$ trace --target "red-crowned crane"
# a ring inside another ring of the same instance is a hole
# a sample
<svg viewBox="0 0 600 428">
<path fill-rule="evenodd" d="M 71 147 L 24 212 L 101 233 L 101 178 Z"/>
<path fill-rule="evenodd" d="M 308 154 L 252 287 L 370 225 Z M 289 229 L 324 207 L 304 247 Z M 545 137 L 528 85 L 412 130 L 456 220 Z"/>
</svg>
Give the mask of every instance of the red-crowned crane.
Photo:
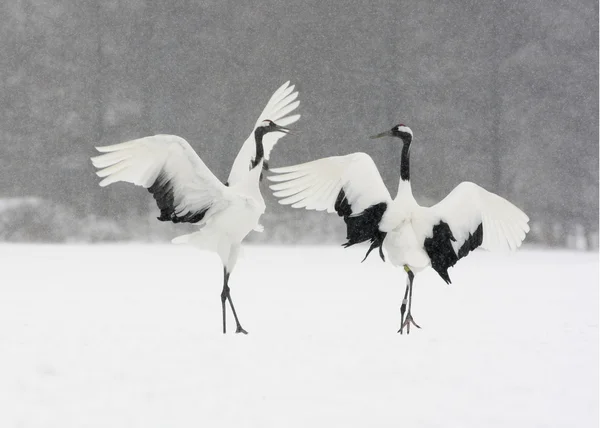
<svg viewBox="0 0 600 428">
<path fill-rule="evenodd" d="M 103 154 L 92 158 L 93 165 L 98 168 L 97 175 L 103 178 L 99 185 L 103 187 L 116 182 L 123 181 L 144 187 L 153 195 L 160 210 L 158 220 L 176 223 L 193 223 L 201 227 L 199 231 L 173 239 L 173 243 L 186 243 L 198 248 L 216 252 L 223 263 L 224 277 L 221 297 L 223 333 L 226 333 L 226 299 L 229 303 L 236 323 L 236 333 L 248 333 L 241 325 L 231 297 L 229 279 L 237 260 L 241 243 L 251 230 L 262 231 L 259 219 L 265 210 L 265 204 L 259 188 L 259 183 L 263 168 L 267 170 L 267 163 L 271 151 L 279 139 L 289 131 L 286 127 L 299 119 L 300 115 L 287 116 L 300 105 L 296 99 L 299 93 L 287 82 L 273 94 L 257 121 L 254 129 L 244 143 L 234 162 L 226 184 L 221 183 L 184 139 L 174 135 L 154 135 L 110 146 L 96 147 Z"/>
<path fill-rule="evenodd" d="M 294 207 L 335 212 L 344 219 L 347 226 L 347 241 L 344 247 L 367 241 L 371 243 L 365 258 L 377 247 L 381 257 L 385 262 L 384 249 L 389 261 L 395 266 L 402 267 L 407 273 L 407 283 L 401 307 L 401 321 L 399 334 L 405 329 L 409 334 L 411 324 L 419 328 L 411 315 L 412 291 L 414 274 L 430 266 L 450 285 L 448 269 L 479 246 L 488 250 L 514 250 L 520 246 L 529 230 L 527 215 L 505 199 L 471 182 L 460 183 L 447 197 L 433 207 L 422 207 L 414 199 L 410 183 L 409 156 L 413 133 L 407 125 L 399 124 L 390 130 L 371 137 L 376 138 L 387 136 L 396 137 L 402 141 L 399 188 L 396 198 L 392 199 L 371 157 L 364 153 L 355 153 L 344 156 L 329 157 L 298 165 L 271 169 L 274 174 L 268 179 L 278 183 L 270 186 L 281 203 Z"/>
</svg>

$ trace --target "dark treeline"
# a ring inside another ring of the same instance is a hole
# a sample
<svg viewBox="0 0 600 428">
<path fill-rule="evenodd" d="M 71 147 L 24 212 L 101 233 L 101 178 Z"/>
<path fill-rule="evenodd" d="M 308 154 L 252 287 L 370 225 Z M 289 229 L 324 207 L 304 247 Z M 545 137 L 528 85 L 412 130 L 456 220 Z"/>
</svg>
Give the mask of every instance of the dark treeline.
<svg viewBox="0 0 600 428">
<path fill-rule="evenodd" d="M 278 166 L 363 150 L 373 157 L 393 195 L 396 190 L 399 171 L 399 146 L 391 141 L 371 142 L 367 137 L 403 121 L 416 133 L 412 151 L 413 190 L 418 201 L 432 205 L 463 180 L 473 181 L 511 200 L 530 214 L 533 229 L 529 241 L 563 247 L 576 238 L 590 249 L 598 246 L 598 3 L 594 0 L 578 1 L 401 1 L 395 0 L 339 2 L 235 1 L 82 0 L 1 0 L 0 5 L 1 34 L 0 77 L 0 199 L 0 238 L 16 240 L 111 239 L 173 236 L 172 227 L 150 221 L 158 212 L 149 193 L 127 184 L 100 189 L 89 159 L 95 147 L 157 133 L 171 133 L 185 137 L 219 178 L 225 179 L 235 155 L 272 92 L 287 79 L 299 87 L 302 119 L 293 126 L 294 134 L 283 139 L 272 154 L 271 165 Z M 272 242 L 311 242 L 343 236 L 343 223 L 321 213 L 296 212 L 279 206 L 264 186 L 266 231 L 253 239 Z"/>
</svg>

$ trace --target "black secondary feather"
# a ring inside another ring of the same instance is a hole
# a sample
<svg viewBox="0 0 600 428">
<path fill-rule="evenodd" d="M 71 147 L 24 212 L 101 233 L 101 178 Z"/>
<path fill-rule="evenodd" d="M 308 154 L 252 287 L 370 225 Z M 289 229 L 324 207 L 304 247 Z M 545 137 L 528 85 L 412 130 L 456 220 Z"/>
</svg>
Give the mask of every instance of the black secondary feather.
<svg viewBox="0 0 600 428">
<path fill-rule="evenodd" d="M 448 268 L 454 266 L 458 260 L 466 256 L 468 253 L 481 245 L 483 241 L 483 228 L 481 223 L 472 234 L 470 232 L 469 236 L 459 249 L 458 254 L 455 253 L 452 243 L 456 240 L 448 224 L 441 220 L 438 224 L 433 227 L 433 236 L 425 239 L 424 244 L 424 248 L 430 259 L 432 268 L 445 280 L 447 284 L 452 284 L 448 272 Z"/>
<path fill-rule="evenodd" d="M 380 257 L 385 261 L 382 246 L 386 233 L 379 230 L 378 226 L 384 213 L 387 208 L 387 203 L 383 202 L 369 207 L 358 215 L 353 215 L 352 208 L 347 199 L 343 188 L 338 195 L 334 207 L 339 216 L 343 217 L 347 227 L 347 242 L 342 245 L 346 248 L 352 245 L 368 241 L 372 243 L 363 260 L 364 261 L 374 248 L 379 248 Z"/>
<path fill-rule="evenodd" d="M 153 196 L 160 210 L 160 216 L 156 218 L 161 221 L 170 221 L 174 223 L 181 223 L 185 222 L 190 223 L 196 223 L 202 220 L 210 207 L 197 211 L 191 211 L 180 217 L 176 214 L 174 202 L 174 189 L 172 183 L 162 171 L 153 184 L 147 190 L 154 195 Z"/>
</svg>

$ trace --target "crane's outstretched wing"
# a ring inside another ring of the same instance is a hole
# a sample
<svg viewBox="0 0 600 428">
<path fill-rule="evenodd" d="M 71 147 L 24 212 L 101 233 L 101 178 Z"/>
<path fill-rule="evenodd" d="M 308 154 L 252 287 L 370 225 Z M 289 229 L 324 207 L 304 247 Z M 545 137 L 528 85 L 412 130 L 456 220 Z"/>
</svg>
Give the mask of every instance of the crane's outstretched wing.
<svg viewBox="0 0 600 428">
<path fill-rule="evenodd" d="M 520 246 L 529 230 L 528 216 L 507 200 L 471 182 L 462 182 L 447 197 L 432 207 L 423 209 L 422 215 L 412 220 L 416 231 L 424 238 L 424 248 L 430 258 L 432 267 L 447 283 L 451 283 L 447 270 L 471 251 L 480 246 L 485 249 L 493 251 L 515 250 Z"/>
<path fill-rule="evenodd" d="M 347 240 L 345 247 L 370 240 L 371 244 L 366 256 L 375 248 L 380 247 L 380 256 L 384 259 L 381 247 L 386 234 L 379 230 L 379 224 L 391 199 L 390 195 L 371 157 L 364 153 L 355 153 L 350 155 L 330 157 L 294 166 L 271 169 L 276 175 L 268 176 L 269 180 L 279 183 L 270 186 L 276 197 L 281 198 L 279 203 L 287 205 L 291 204 L 293 208 L 303 208 L 321 211 L 325 210 L 330 213 L 335 212 L 344 219 L 347 226 Z"/>
<path fill-rule="evenodd" d="M 227 182 L 228 185 L 233 185 L 242 181 L 250 169 L 250 165 L 256 155 L 256 149 L 254 133 L 254 129 L 263 121 L 268 119 L 276 123 L 281 126 L 287 126 L 295 122 L 300 118 L 299 114 L 288 116 L 287 115 L 297 108 L 301 101 L 295 101 L 298 96 L 298 92 L 293 92 L 295 85 L 290 86 L 290 82 L 288 81 L 275 91 L 260 115 L 251 133 L 244 143 L 235 159 L 229 176 Z M 262 164 L 266 167 L 271 151 L 280 138 L 287 134 L 281 132 L 272 132 L 267 134 L 263 137 L 264 157 L 266 163 Z"/>
<path fill-rule="evenodd" d="M 208 213 L 220 210 L 227 201 L 226 195 L 230 191 L 212 173 L 184 138 L 172 135 L 155 135 L 113 145 L 95 148 L 103 154 L 91 159 L 94 166 L 98 168 L 97 175 L 103 178 L 99 186 L 105 186 L 119 181 L 123 181 L 144 187 L 153 195 L 161 212 L 159 220 L 164 221 L 197 223 L 203 220 Z"/>
</svg>

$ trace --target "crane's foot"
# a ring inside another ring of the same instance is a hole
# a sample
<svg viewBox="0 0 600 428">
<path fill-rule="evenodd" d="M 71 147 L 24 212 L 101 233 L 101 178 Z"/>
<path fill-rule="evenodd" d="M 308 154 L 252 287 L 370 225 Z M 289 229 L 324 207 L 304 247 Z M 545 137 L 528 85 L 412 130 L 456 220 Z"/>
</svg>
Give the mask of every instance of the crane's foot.
<svg viewBox="0 0 600 428">
<path fill-rule="evenodd" d="M 398 333 L 403 334 L 403 329 L 406 328 L 406 333 L 409 334 L 410 332 L 410 328 L 411 324 L 420 329 L 421 328 L 414 320 L 410 312 L 408 312 L 406 316 L 406 318 L 403 322 L 400 329 L 399 328 Z"/>
<path fill-rule="evenodd" d="M 246 335 L 249 333 L 244 329 L 243 329 L 241 325 L 238 324 L 236 329 L 236 333 L 242 333 Z"/>
</svg>

